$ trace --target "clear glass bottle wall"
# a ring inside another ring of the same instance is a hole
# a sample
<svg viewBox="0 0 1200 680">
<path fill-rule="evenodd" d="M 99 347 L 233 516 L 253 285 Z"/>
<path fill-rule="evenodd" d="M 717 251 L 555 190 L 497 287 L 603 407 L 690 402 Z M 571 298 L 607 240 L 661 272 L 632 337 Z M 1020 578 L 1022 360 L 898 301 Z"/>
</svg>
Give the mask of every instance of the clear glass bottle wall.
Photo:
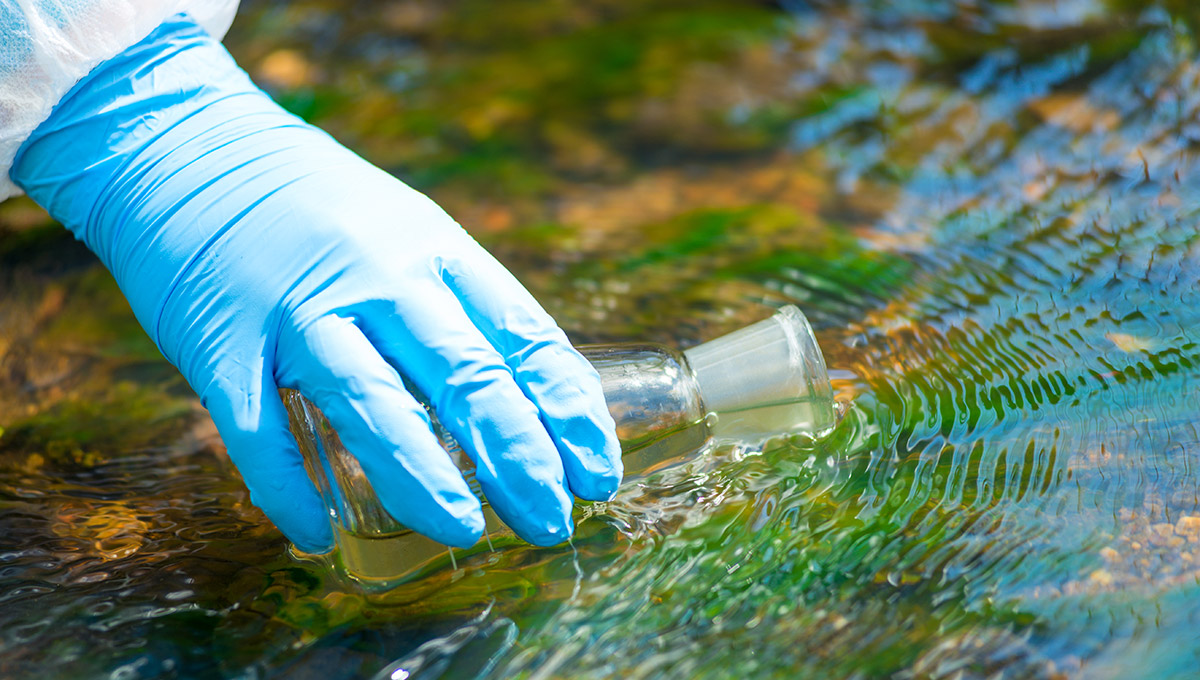
<svg viewBox="0 0 1200 680">
<path fill-rule="evenodd" d="M 836 420 L 834 399 L 823 358 L 807 320 L 797 307 L 787 306 L 768 319 L 682 352 L 661 345 L 643 344 L 591 345 L 578 348 L 601 375 L 605 398 L 621 441 L 627 481 L 687 460 L 714 437 L 754 444 L 774 437 L 798 434 L 819 436 L 831 430 Z M 349 575 L 372 589 L 389 589 L 454 559 L 447 547 L 412 531 L 393 519 L 382 507 L 354 456 L 346 450 L 319 409 L 296 391 L 282 391 L 306 467 L 328 508 L 342 566 Z M 484 538 L 473 550 L 488 549 L 511 533 L 483 501 L 487 525 Z M 435 429 L 478 496 L 470 460 L 434 419 Z"/>
</svg>

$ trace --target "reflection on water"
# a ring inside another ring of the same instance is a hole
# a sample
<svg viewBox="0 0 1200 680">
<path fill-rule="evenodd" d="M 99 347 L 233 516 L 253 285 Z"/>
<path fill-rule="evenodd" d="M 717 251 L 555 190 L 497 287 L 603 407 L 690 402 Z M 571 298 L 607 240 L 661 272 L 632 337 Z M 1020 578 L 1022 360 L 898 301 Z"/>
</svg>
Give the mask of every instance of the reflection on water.
<svg viewBox="0 0 1200 680">
<path fill-rule="evenodd" d="M 571 547 L 505 549 L 485 568 L 446 569 L 386 602 L 369 602 L 314 564 L 293 560 L 242 490 L 187 389 L 147 344 L 106 276 L 26 203 L 0 207 L 0 676 L 243 677 L 871 677 L 926 678 L 1192 677 L 1200 606 L 1200 487 L 1196 473 L 1200 307 L 1195 144 L 1200 140 L 1200 67 L 1195 46 L 1200 17 L 1188 4 L 1087 1 L 815 3 L 515 2 L 499 16 L 475 1 L 336 3 L 248 1 L 229 45 L 280 99 L 432 194 L 512 267 L 580 342 L 643 338 L 685 345 L 737 327 L 788 301 L 800 304 L 814 321 L 848 414 L 830 439 L 754 452 L 731 446 L 630 489 L 582 523 Z"/>
</svg>

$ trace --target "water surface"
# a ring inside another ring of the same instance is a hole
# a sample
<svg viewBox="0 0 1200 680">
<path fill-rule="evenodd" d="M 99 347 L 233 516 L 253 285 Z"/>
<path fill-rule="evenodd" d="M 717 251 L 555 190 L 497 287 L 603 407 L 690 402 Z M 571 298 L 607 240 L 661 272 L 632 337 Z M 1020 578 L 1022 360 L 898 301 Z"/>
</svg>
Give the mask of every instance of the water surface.
<svg viewBox="0 0 1200 680">
<path fill-rule="evenodd" d="M 469 565 L 432 576 L 388 602 L 372 602 L 316 565 L 297 561 L 249 500 L 199 404 L 138 328 L 113 283 L 90 255 L 25 201 L 0 206 L 0 676 L 11 677 L 586 677 L 1039 678 L 1194 677 L 1200 664 L 1200 494 L 1197 476 L 1200 268 L 1196 150 L 1200 137 L 1199 13 L 1186 2 L 1139 3 L 1114 0 L 763 2 L 650 0 L 389 2 L 247 1 L 227 45 L 280 101 L 439 201 L 522 279 L 578 342 L 649 339 L 687 346 L 798 303 L 814 323 L 848 414 L 830 439 L 756 451 L 730 445 L 622 494 L 580 525 L 573 547 L 507 549 L 484 570 Z"/>
</svg>

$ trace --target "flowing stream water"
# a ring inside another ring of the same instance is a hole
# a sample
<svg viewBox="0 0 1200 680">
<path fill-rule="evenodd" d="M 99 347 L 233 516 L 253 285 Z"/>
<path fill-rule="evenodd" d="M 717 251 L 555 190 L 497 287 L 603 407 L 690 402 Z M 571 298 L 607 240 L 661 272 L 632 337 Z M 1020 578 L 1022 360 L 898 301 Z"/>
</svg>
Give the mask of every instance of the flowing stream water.
<svg viewBox="0 0 1200 680">
<path fill-rule="evenodd" d="M 82 248 L 26 200 L 0 205 L 0 676 L 96 678 L 776 677 L 799 678 L 1194 678 L 1200 671 L 1200 398 L 1200 192 L 1196 181 L 1200 128 L 1200 12 L 1184 1 L 1063 0 L 739 1 L 731 0 L 417 1 L 246 0 L 227 46 L 276 99 L 438 200 L 520 277 L 577 342 L 652 340 L 686 347 L 798 303 L 813 322 L 847 414 L 829 439 L 780 443 L 761 451 L 727 445 L 624 491 L 581 523 L 571 546 L 508 546 L 487 564 L 442 570 L 381 600 L 367 598 L 318 564 L 299 560 L 251 503 L 198 401 L 138 328 L 111 279 Z"/>
</svg>

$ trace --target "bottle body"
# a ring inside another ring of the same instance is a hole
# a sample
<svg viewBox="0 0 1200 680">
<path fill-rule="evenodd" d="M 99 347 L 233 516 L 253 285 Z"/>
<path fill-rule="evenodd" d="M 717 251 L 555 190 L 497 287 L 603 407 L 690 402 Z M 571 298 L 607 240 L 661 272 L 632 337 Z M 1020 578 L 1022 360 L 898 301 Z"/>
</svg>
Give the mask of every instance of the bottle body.
<svg viewBox="0 0 1200 680">
<path fill-rule="evenodd" d="M 751 439 L 790 433 L 822 434 L 834 425 L 833 399 L 824 364 L 807 322 L 796 308 L 787 308 L 770 319 L 683 353 L 661 345 L 639 344 L 593 345 L 578 348 L 601 376 L 604 395 L 620 439 L 627 481 L 681 462 L 702 448 L 716 430 L 728 438 Z M 283 390 L 282 395 L 307 469 L 328 508 L 343 567 L 350 576 L 371 588 L 387 589 L 455 559 L 450 549 L 403 526 L 384 510 L 358 463 L 317 408 L 295 391 Z M 431 413 L 435 431 L 476 495 L 482 496 L 469 459 Z M 485 540 L 467 552 L 491 548 L 516 539 L 484 500 Z"/>
</svg>

